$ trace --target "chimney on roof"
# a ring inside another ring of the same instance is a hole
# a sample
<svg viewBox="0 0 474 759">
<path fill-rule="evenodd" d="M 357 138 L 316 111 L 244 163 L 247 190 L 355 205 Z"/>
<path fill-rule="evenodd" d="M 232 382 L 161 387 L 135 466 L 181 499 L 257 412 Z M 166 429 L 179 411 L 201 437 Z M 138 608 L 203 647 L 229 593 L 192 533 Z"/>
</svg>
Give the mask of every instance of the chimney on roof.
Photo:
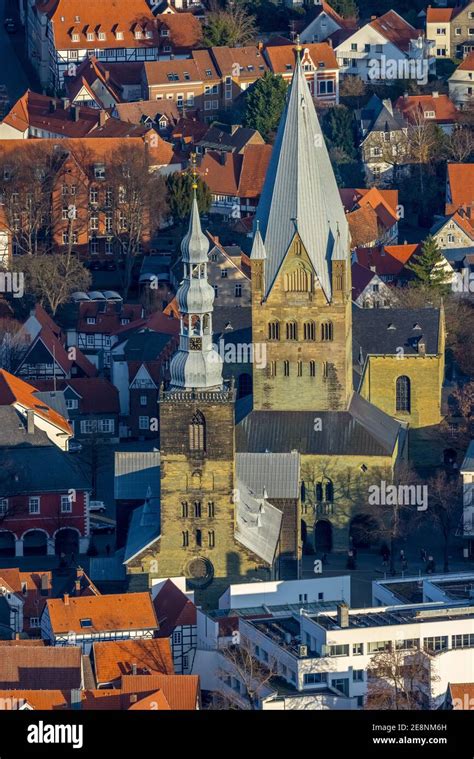
<svg viewBox="0 0 474 759">
<path fill-rule="evenodd" d="M 41 577 L 41 591 L 44 592 L 49 592 L 49 579 L 47 574 L 42 574 Z"/>
<path fill-rule="evenodd" d="M 69 594 L 67 593 L 66 592 L 63 596 L 63 601 L 65 606 L 69 606 Z"/>
<path fill-rule="evenodd" d="M 337 623 L 340 628 L 349 628 L 349 611 L 348 607 L 345 603 L 337 604 Z"/>
<path fill-rule="evenodd" d="M 432 93 L 432 97 L 434 98 L 438 98 L 439 96 L 439 92 L 437 91 L 433 91 Z"/>
<path fill-rule="evenodd" d="M 50 104 L 50 108 L 49 106 L 50 113 L 54 113 L 56 111 L 57 105 L 56 101 L 55 99 L 51 99 Z"/>
<path fill-rule="evenodd" d="M 61 97 L 63 109 L 66 110 L 68 109 L 70 105 L 70 101 L 68 98 L 64 97 L 62 99 Z"/>
<path fill-rule="evenodd" d="M 130 704 L 137 703 L 138 697 L 137 699 L 137 694 L 130 694 Z"/>
<path fill-rule="evenodd" d="M 34 434 L 35 430 L 34 418 L 34 410 L 32 409 L 28 409 L 27 412 L 27 434 Z"/>
<path fill-rule="evenodd" d="M 417 347 L 417 348 L 419 355 L 426 355 L 426 343 L 425 339 L 422 337 L 418 340 Z"/>
<path fill-rule="evenodd" d="M 16 632 L 15 635 L 15 640 L 20 640 L 20 633 Z"/>
<path fill-rule="evenodd" d="M 110 77 L 110 71 L 107 69 L 105 69 L 104 72 L 104 77 L 105 81 L 109 81 Z"/>
<path fill-rule="evenodd" d="M 105 125 L 106 119 L 106 113 L 104 110 L 100 110 L 99 115 L 99 127 L 103 127 Z"/>
<path fill-rule="evenodd" d="M 137 665 L 134 661 L 134 663 L 132 663 L 132 675 L 137 675 Z"/>
<path fill-rule="evenodd" d="M 76 578 L 78 579 L 83 577 L 84 575 L 84 571 L 82 567 L 77 567 L 76 572 Z"/>
<path fill-rule="evenodd" d="M 264 50 L 263 49 L 263 45 L 262 41 L 259 41 L 257 45 L 257 49 L 260 51 Z"/>
<path fill-rule="evenodd" d="M 80 594 L 81 588 L 81 581 L 80 579 L 76 579 L 75 582 L 75 592 L 76 594 Z"/>
<path fill-rule="evenodd" d="M 333 42 L 331 38 L 329 36 L 325 41 L 328 43 L 329 47 L 333 48 Z"/>
<path fill-rule="evenodd" d="M 72 117 L 75 122 L 78 122 L 80 118 L 80 106 L 78 105 L 74 105 L 72 111 Z"/>
</svg>

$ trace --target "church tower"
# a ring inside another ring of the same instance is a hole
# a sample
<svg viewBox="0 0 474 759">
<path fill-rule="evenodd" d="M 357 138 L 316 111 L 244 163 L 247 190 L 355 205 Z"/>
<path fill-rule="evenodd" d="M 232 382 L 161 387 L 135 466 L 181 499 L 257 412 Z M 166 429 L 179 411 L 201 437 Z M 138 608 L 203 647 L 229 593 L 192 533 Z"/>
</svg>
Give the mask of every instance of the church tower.
<svg viewBox="0 0 474 759">
<path fill-rule="evenodd" d="M 251 256 L 252 280 L 252 318 L 253 342 L 266 345 L 266 367 L 254 367 L 253 409 L 258 410 L 341 410 L 346 408 L 352 391 L 350 238 L 347 222 L 322 132 L 297 50 L 296 66 L 256 215 Z"/>
<path fill-rule="evenodd" d="M 161 534 L 158 551 L 155 555 L 154 573 L 161 577 L 185 575 L 190 586 L 198 592 L 206 590 L 206 600 L 218 597 L 230 580 L 250 573 L 254 578 L 259 560 L 235 540 L 234 467 L 235 445 L 234 413 L 235 393 L 233 387 L 225 385 L 222 378 L 222 359 L 212 346 L 212 319 L 214 292 L 207 279 L 209 242 L 201 229 L 197 201 L 194 193 L 189 229 L 181 245 L 184 277 L 176 295 L 181 317 L 180 342 L 178 351 L 171 360 L 169 388 L 160 394 L 161 504 Z"/>
</svg>

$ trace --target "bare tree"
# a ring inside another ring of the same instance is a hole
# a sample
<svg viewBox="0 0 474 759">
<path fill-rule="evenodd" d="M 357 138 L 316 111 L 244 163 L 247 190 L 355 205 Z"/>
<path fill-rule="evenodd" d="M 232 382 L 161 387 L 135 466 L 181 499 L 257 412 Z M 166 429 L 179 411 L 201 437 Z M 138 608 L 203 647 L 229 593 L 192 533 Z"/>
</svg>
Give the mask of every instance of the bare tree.
<svg viewBox="0 0 474 759">
<path fill-rule="evenodd" d="M 367 669 L 368 677 L 368 683 L 366 709 L 387 710 L 421 710 L 429 707 L 430 699 L 430 687 L 436 677 L 432 672 L 431 661 L 433 657 L 428 651 L 414 650 L 405 650 L 392 643 L 387 650 L 374 654 Z"/>
<path fill-rule="evenodd" d="M 240 636 L 239 642 L 221 649 L 220 654 L 223 660 L 219 668 L 219 676 L 223 682 L 229 682 L 230 678 L 235 678 L 239 683 L 239 691 L 233 699 L 230 684 L 227 689 L 222 688 L 216 695 L 211 708 L 216 709 L 226 709 L 233 708 L 249 710 L 259 710 L 260 699 L 277 674 L 277 661 L 269 657 L 269 661 L 264 664 L 255 657 L 251 642 L 245 636 Z"/>
<path fill-rule="evenodd" d="M 435 529 L 440 533 L 443 541 L 443 572 L 449 572 L 449 554 L 450 544 L 456 529 L 459 525 L 462 517 L 462 498 L 460 480 L 458 474 L 439 471 L 427 482 L 428 492 L 428 508 L 426 515 Z"/>
<path fill-rule="evenodd" d="M 108 234 L 115 240 L 117 253 L 123 266 L 122 286 L 124 298 L 127 297 L 131 282 L 133 265 L 137 257 L 142 251 L 143 244 L 148 242 L 153 234 L 158 228 L 167 211 L 165 182 L 160 174 L 152 167 L 149 149 L 145 145 L 141 147 L 124 145 L 108 155 L 108 163 L 106 200 L 101 210 L 106 214 Z"/>
<path fill-rule="evenodd" d="M 459 163 L 464 163 L 469 161 L 474 154 L 474 131 L 471 125 L 462 124 L 453 129 L 452 133 L 448 137 L 446 143 L 447 154 L 449 160 Z"/>
<path fill-rule="evenodd" d="M 34 295 L 54 316 L 59 306 L 68 300 L 71 293 L 78 290 L 87 290 L 90 284 L 91 278 L 90 273 L 72 252 L 66 252 L 64 256 L 51 254 L 39 255 L 30 258 L 20 257 L 13 262 L 14 268 L 22 271 L 25 276 L 25 293 Z"/>
<path fill-rule="evenodd" d="M 12 372 L 16 369 L 29 344 L 29 337 L 22 329 L 22 324 L 15 319 L 9 318 L 0 318 L 0 366 L 7 371 Z"/>
</svg>

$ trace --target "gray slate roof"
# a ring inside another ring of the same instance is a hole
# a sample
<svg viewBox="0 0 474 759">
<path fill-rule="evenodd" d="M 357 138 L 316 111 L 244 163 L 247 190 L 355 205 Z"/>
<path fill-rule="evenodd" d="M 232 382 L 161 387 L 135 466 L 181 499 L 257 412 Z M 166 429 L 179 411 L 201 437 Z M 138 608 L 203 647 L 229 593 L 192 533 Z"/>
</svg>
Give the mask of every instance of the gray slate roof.
<svg viewBox="0 0 474 759">
<path fill-rule="evenodd" d="M 266 252 L 266 295 L 270 290 L 297 230 L 310 258 L 327 298 L 331 297 L 331 259 L 347 259 L 349 247 L 349 229 L 327 149 L 311 95 L 299 61 L 295 68 L 286 106 L 281 120 L 256 215 L 254 231 L 259 227 Z"/>
<path fill-rule="evenodd" d="M 147 496 L 158 497 L 160 489 L 160 451 L 138 451 L 126 452 L 116 451 L 115 459 L 114 499 L 119 500 L 145 500 Z"/>
<path fill-rule="evenodd" d="M 30 446 L 42 446 L 49 445 L 50 442 L 45 432 L 39 430 L 36 426 L 33 434 L 27 433 L 25 420 L 13 406 L 0 406 L 0 447 Z"/>
<path fill-rule="evenodd" d="M 398 438 L 402 433 L 402 425 L 380 410 L 354 393 L 351 400 L 348 411 L 252 411 L 245 416 L 236 426 L 236 450 L 240 452 L 258 452 L 287 453 L 296 449 L 300 454 L 327 455 L 381 456 L 391 455 Z M 245 397 L 241 405 L 239 401 L 237 406 L 247 411 L 250 401 Z M 315 418 L 321 419 L 321 431 L 315 431 Z"/>
<path fill-rule="evenodd" d="M 73 455 L 64 452 L 52 443 L 41 446 L 35 445 L 28 447 L 23 445 L 12 448 L 0 448 L 0 468 L 2 472 L 1 495 L 5 497 L 21 494 L 56 492 L 67 493 L 69 489 L 82 490 L 91 490 L 91 484 L 87 475 L 80 467 L 78 462 Z"/>
<path fill-rule="evenodd" d="M 258 556 L 270 566 L 273 562 L 279 539 L 283 514 L 280 510 L 273 506 L 265 500 L 256 498 L 254 493 L 241 480 L 237 479 L 236 518 L 235 533 L 235 539 Z"/>
<path fill-rule="evenodd" d="M 263 497 L 264 489 L 266 490 L 267 496 L 271 502 L 273 498 L 284 499 L 298 499 L 300 483 L 300 457 L 297 452 L 291 453 L 236 453 L 236 477 L 247 485 L 257 497 Z"/>
<path fill-rule="evenodd" d="M 124 559 L 125 564 L 159 538 L 161 532 L 159 498 L 152 498 L 144 504 L 133 511 L 127 536 Z"/>
<path fill-rule="evenodd" d="M 360 365 L 361 349 L 363 362 L 367 355 L 398 355 L 398 350 L 401 346 L 406 354 L 414 355 L 418 354 L 417 345 L 419 340 L 422 336 L 426 345 L 426 354 L 433 355 L 438 354 L 439 328 L 440 311 L 435 308 L 409 309 L 361 309 L 354 306 L 352 311 L 353 321 L 353 361 Z"/>
</svg>

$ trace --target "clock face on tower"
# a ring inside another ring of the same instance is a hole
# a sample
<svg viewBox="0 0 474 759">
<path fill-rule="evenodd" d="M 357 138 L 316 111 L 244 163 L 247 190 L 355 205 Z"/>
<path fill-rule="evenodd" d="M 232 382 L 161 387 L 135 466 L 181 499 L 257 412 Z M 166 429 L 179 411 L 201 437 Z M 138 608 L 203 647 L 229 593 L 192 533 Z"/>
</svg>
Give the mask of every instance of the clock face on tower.
<svg viewBox="0 0 474 759">
<path fill-rule="evenodd" d="M 200 337 L 193 337 L 191 338 L 190 339 L 190 350 L 201 350 L 202 348 L 202 338 Z"/>
</svg>

